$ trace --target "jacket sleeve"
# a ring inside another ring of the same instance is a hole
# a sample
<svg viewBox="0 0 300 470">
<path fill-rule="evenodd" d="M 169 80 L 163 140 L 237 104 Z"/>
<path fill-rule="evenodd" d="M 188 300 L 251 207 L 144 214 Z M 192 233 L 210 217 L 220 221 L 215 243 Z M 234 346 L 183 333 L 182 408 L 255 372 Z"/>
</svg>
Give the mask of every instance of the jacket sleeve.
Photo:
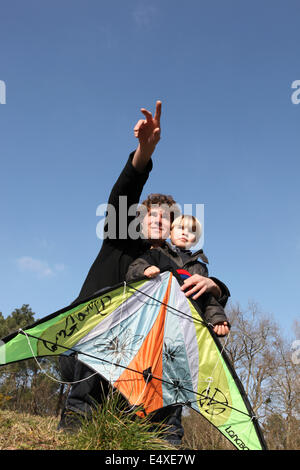
<svg viewBox="0 0 300 470">
<path fill-rule="evenodd" d="M 149 161 L 145 169 L 142 173 L 138 172 L 132 164 L 132 160 L 135 152 L 132 152 L 126 164 L 111 191 L 108 201 L 108 206 L 113 207 L 113 217 L 115 225 L 115 229 L 110 232 L 114 235 L 110 237 L 109 229 L 105 238 L 111 240 L 115 240 L 126 239 L 128 236 L 128 227 L 130 223 L 135 217 L 135 215 L 128 216 L 128 211 L 131 206 L 138 205 L 142 191 L 152 169 L 152 160 Z M 105 223 L 105 228 L 109 223 L 109 213 L 108 211 Z"/>
<path fill-rule="evenodd" d="M 208 269 L 205 263 L 200 262 L 198 261 L 191 266 L 190 270 L 191 274 L 200 274 L 201 276 L 208 277 L 212 280 L 217 284 L 221 291 L 221 297 L 217 299 L 218 303 L 224 308 L 225 307 L 229 297 L 230 297 L 230 292 L 226 285 L 221 281 L 215 277 L 209 276 Z M 189 270 L 188 266 L 186 270 Z"/>
<path fill-rule="evenodd" d="M 229 328 L 230 325 L 227 317 L 223 307 L 215 298 L 212 294 L 207 293 L 200 297 L 200 306 L 204 316 L 205 320 L 210 324 L 214 326 L 220 322 L 228 322 Z"/>
<path fill-rule="evenodd" d="M 210 276 L 210 280 L 211 279 L 217 284 L 221 291 L 221 297 L 217 299 L 223 308 L 226 306 L 228 299 L 230 296 L 231 295 L 229 290 L 225 284 L 217 278 Z"/>
<path fill-rule="evenodd" d="M 146 260 L 142 258 L 138 258 L 132 262 L 129 267 L 126 276 L 126 281 L 129 282 L 142 277 L 144 276 L 144 270 L 150 266 L 152 265 Z"/>
</svg>

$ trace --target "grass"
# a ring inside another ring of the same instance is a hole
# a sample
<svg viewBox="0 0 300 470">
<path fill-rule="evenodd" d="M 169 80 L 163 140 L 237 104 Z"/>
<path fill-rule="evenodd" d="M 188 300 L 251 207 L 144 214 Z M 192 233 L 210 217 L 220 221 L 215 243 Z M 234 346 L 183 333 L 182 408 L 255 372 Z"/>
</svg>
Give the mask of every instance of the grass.
<svg viewBox="0 0 300 470">
<path fill-rule="evenodd" d="M 159 437 L 164 431 L 162 427 L 153 429 L 153 424 L 146 419 L 134 419 L 135 415 L 133 412 L 125 413 L 117 409 L 117 402 L 111 401 L 104 406 L 99 408 L 94 414 L 91 420 L 83 420 L 80 429 L 72 433 L 57 430 L 59 418 L 38 416 L 14 411 L 0 410 L 0 450 L 127 450 L 171 450 L 175 448 Z"/>
<path fill-rule="evenodd" d="M 227 440 L 221 433 L 202 416 L 193 410 L 189 409 L 188 415 L 184 416 L 182 422 L 184 429 L 183 448 L 191 450 L 236 450 L 232 443 Z"/>
<path fill-rule="evenodd" d="M 58 418 L 36 416 L 26 413 L 21 413 L 14 411 L 0 410 L 0 450 L 54 450 L 66 448 L 66 436 L 56 430 L 58 423 Z"/>
<path fill-rule="evenodd" d="M 146 418 L 138 418 L 134 412 L 125 412 L 118 409 L 118 402 L 110 399 L 101 407 L 95 412 L 91 420 L 82 422 L 81 430 L 69 439 L 69 448 L 80 450 L 170 450 L 175 448 L 159 437 L 166 432 L 162 425 L 153 429 L 153 424 Z"/>
<path fill-rule="evenodd" d="M 60 417 L 40 416 L 0 409 L 0 450 L 140 450 L 174 450 L 172 446 L 160 438 L 163 428 L 152 430 L 152 424 L 146 419 L 134 419 L 134 413 L 125 413 L 118 410 L 117 402 L 111 401 L 96 411 L 90 421 L 82 421 L 82 426 L 77 432 L 72 434 L 57 430 Z M 202 417 L 197 413 L 190 410 L 189 414 L 183 417 L 183 423 L 185 434 L 181 449 L 192 450 L 202 450 L 233 449 L 232 444 L 227 440 Z"/>
</svg>

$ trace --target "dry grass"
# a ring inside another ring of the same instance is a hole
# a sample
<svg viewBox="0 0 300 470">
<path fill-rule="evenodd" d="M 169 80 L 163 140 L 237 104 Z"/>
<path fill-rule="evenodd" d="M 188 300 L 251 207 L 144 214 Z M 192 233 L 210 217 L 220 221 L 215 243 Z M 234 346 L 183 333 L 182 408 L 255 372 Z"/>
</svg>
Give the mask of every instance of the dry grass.
<svg viewBox="0 0 300 470">
<path fill-rule="evenodd" d="M 75 435 L 69 435 L 62 431 L 57 431 L 57 426 L 59 421 L 59 417 L 48 416 L 37 416 L 26 413 L 22 413 L 14 411 L 0 410 L 0 450 L 63 450 L 80 448 L 82 449 L 97 448 L 102 450 L 117 447 L 123 449 L 124 441 L 121 446 L 118 440 L 118 435 L 121 431 L 116 432 L 116 422 L 107 423 L 105 428 L 100 432 L 100 430 L 95 431 L 94 424 L 88 430 L 84 428 Z M 233 450 L 234 446 L 201 416 L 192 410 L 189 410 L 189 415 L 183 417 L 183 422 L 185 433 L 184 439 L 181 448 L 192 450 Z M 133 448 L 139 448 L 143 443 L 144 448 L 151 448 L 145 436 L 144 441 L 139 443 L 137 438 Z M 111 448 L 108 444 L 105 440 L 109 434 L 109 428 L 111 431 L 110 440 L 114 441 Z M 151 435 L 152 443 L 152 448 L 160 448 Z M 94 442 L 97 435 L 102 437 L 100 443 Z M 138 433 L 141 440 L 143 428 Z M 161 448 L 167 447 L 165 443 Z M 132 430 L 136 435 L 137 431 Z"/>
<path fill-rule="evenodd" d="M 97 419 L 97 416 L 89 422 L 83 422 L 81 429 L 74 433 L 67 433 L 62 430 L 58 432 L 57 428 L 60 418 L 39 416 L 7 410 L 0 410 L 0 450 L 119 450 L 140 450 L 144 449 L 153 450 L 161 449 L 165 450 L 175 449 L 165 441 L 158 439 L 158 434 L 149 430 L 150 425 L 146 422 L 133 422 L 125 415 L 121 421 L 115 413 L 107 412 L 104 419 Z"/>
<path fill-rule="evenodd" d="M 0 410 L 0 450 L 48 450 L 67 449 L 67 437 L 62 433 L 57 431 L 57 427 L 59 419 L 52 417 L 47 417 L 35 416 L 30 414 L 4 410 Z"/>
<path fill-rule="evenodd" d="M 63 450 L 81 448 L 81 449 L 96 448 L 100 449 L 104 445 L 107 449 L 107 443 L 103 442 L 97 446 L 93 440 L 91 435 L 95 435 L 95 429 L 90 428 L 88 433 L 84 430 L 75 436 L 69 435 L 62 431 L 57 431 L 57 426 L 60 418 L 38 416 L 14 411 L 0 410 L 0 450 Z M 234 449 L 230 442 L 226 439 L 204 419 L 197 413 L 191 410 L 189 416 L 184 416 L 183 421 L 185 432 L 182 449 L 198 450 L 219 449 Z M 153 448 L 160 448 L 153 440 L 152 442 Z M 106 429 L 103 435 L 107 435 L 107 429 Z M 116 437 L 114 444 L 118 444 Z M 161 448 L 167 447 L 165 443 Z M 116 433 L 112 426 L 113 433 Z M 79 443 L 81 438 L 82 444 Z M 137 441 L 135 445 L 139 445 Z"/>
<path fill-rule="evenodd" d="M 194 410 L 190 409 L 188 411 L 188 415 L 183 416 L 183 420 L 182 420 L 185 432 L 183 442 L 183 448 L 191 450 L 235 450 L 235 447 L 215 428 L 210 423 Z"/>
</svg>

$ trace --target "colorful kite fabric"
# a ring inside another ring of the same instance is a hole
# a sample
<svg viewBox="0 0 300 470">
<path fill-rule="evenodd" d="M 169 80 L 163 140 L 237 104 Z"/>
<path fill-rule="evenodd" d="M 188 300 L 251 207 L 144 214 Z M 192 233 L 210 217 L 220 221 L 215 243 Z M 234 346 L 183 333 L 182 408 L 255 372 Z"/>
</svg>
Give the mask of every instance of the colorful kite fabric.
<svg viewBox="0 0 300 470">
<path fill-rule="evenodd" d="M 164 272 L 155 279 L 143 280 L 103 291 L 82 303 L 70 306 L 38 321 L 30 327 L 14 333 L 3 339 L 0 348 L 0 364 L 6 364 L 34 357 L 77 353 L 80 360 L 99 373 L 124 395 L 130 404 L 142 408 L 146 414 L 166 406 L 180 403 L 191 407 L 213 424 L 238 450 L 260 450 L 266 448 L 259 426 L 240 382 L 229 362 L 220 342 L 203 319 L 196 303 L 188 299 L 181 290 L 176 276 L 169 272 Z"/>
</svg>

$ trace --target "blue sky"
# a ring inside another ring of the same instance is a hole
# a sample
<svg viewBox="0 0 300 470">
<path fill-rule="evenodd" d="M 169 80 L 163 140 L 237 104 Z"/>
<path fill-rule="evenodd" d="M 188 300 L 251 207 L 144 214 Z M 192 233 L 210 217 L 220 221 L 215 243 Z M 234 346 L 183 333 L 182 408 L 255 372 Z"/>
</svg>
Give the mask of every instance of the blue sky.
<svg viewBox="0 0 300 470">
<path fill-rule="evenodd" d="M 141 118 L 140 108 L 145 107 L 153 111 L 156 99 L 163 100 L 162 139 L 154 155 L 154 167 L 143 193 L 162 192 L 173 195 L 180 204 L 205 204 L 205 251 L 210 261 L 209 272 L 226 282 L 232 292 L 232 301 L 246 307 L 249 301 L 257 302 L 261 311 L 273 315 L 288 334 L 300 310 L 300 266 L 299 177 L 300 106 L 292 103 L 292 83 L 300 78 L 299 42 L 300 1 L 188 0 L 184 3 L 171 0 L 151 1 L 41 0 L 1 1 L 0 56 L 0 79 L 6 83 L 6 104 L 0 104 L 0 132 L 1 180 L 0 191 L 1 229 L 0 310 L 5 315 L 27 302 L 39 318 L 66 306 L 77 296 L 91 264 L 99 251 L 102 242 L 96 237 L 97 206 L 106 202 L 111 187 L 136 143 L 133 133 L 135 122 Z"/>
</svg>

